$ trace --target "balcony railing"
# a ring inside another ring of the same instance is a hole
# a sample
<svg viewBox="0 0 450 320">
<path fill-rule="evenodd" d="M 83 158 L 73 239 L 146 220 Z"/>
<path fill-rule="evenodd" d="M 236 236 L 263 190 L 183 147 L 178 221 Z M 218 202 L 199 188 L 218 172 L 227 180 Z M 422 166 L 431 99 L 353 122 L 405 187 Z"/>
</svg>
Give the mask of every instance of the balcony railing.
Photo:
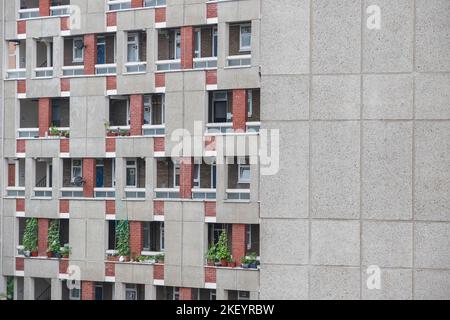
<svg viewBox="0 0 450 320">
<path fill-rule="evenodd" d="M 155 191 L 155 198 L 158 199 L 179 199 L 180 197 L 180 192 L 179 188 L 156 188 Z"/>
<path fill-rule="evenodd" d="M 98 75 L 113 75 L 117 73 L 117 71 L 116 64 L 99 64 L 95 66 L 97 76 Z"/>
<path fill-rule="evenodd" d="M 125 190 L 125 198 L 129 200 L 130 199 L 145 199 L 146 197 L 146 189 L 144 188 L 140 188 L 126 187 Z"/>
<path fill-rule="evenodd" d="M 75 188 L 69 187 L 67 188 L 61 188 L 61 197 L 64 198 L 80 198 L 84 197 L 83 190 L 83 188 Z"/>
<path fill-rule="evenodd" d="M 162 60 L 156 61 L 157 71 L 177 71 L 181 70 L 181 60 L 179 59 L 175 59 L 177 60 Z"/>
<path fill-rule="evenodd" d="M 66 16 L 70 15 L 70 7 L 69 5 L 65 5 L 63 6 L 54 6 L 50 7 L 51 15 L 52 16 Z"/>
<path fill-rule="evenodd" d="M 34 195 L 34 197 L 39 198 L 52 198 L 52 188 L 50 187 L 36 187 L 33 189 Z"/>
<path fill-rule="evenodd" d="M 217 57 L 206 57 L 202 58 L 195 58 L 193 59 L 193 63 L 194 69 L 213 69 L 217 68 Z"/>
<path fill-rule="evenodd" d="M 95 188 L 94 191 L 94 196 L 95 198 L 110 199 L 114 199 L 115 197 L 115 188 Z"/>
<path fill-rule="evenodd" d="M 10 80 L 21 79 L 25 79 L 26 77 L 26 70 L 25 68 L 22 68 L 18 69 L 10 69 L 6 71 L 6 79 Z"/>
<path fill-rule="evenodd" d="M 20 128 L 17 130 L 18 134 L 18 138 L 39 138 L 39 128 Z"/>
<path fill-rule="evenodd" d="M 63 76 L 83 76 L 84 74 L 84 66 L 63 66 L 62 68 L 63 72 Z"/>
<path fill-rule="evenodd" d="M 18 11 L 19 15 L 19 19 L 25 19 L 36 18 L 40 16 L 39 8 L 30 8 L 28 9 L 19 9 Z"/>
<path fill-rule="evenodd" d="M 110 11 L 114 11 L 130 9 L 131 7 L 131 0 L 108 0 L 108 8 Z"/>
<path fill-rule="evenodd" d="M 35 68 L 34 70 L 36 79 L 37 78 L 48 78 L 53 77 L 53 67 L 43 67 L 39 68 Z"/>
<path fill-rule="evenodd" d="M 165 125 L 143 125 L 142 127 L 144 136 L 164 136 L 165 134 Z"/>
<path fill-rule="evenodd" d="M 259 133 L 260 131 L 261 123 L 259 122 L 246 122 L 247 132 Z"/>
<path fill-rule="evenodd" d="M 192 199 L 197 200 L 212 200 L 216 199 L 216 189 L 209 189 L 193 188 L 192 191 Z"/>
<path fill-rule="evenodd" d="M 210 123 L 206 125 L 206 129 L 208 134 L 212 134 L 212 135 L 216 134 L 220 134 L 233 133 L 234 131 L 232 122 L 225 122 L 221 123 Z"/>
<path fill-rule="evenodd" d="M 9 197 L 24 197 L 25 195 L 25 187 L 7 187 L 6 190 L 6 196 Z"/>
<path fill-rule="evenodd" d="M 145 0 L 144 5 L 146 7 L 155 7 L 166 6 L 166 0 Z"/>
<path fill-rule="evenodd" d="M 249 201 L 250 199 L 250 189 L 227 189 L 226 192 L 227 196 L 227 200 L 236 201 Z"/>
<path fill-rule="evenodd" d="M 128 73 L 141 73 L 146 72 L 147 62 L 127 62 L 125 65 L 127 74 Z"/>
<path fill-rule="evenodd" d="M 251 66 L 251 55 L 239 55 L 235 56 L 228 56 L 227 59 L 227 66 L 230 67 L 246 67 Z"/>
</svg>

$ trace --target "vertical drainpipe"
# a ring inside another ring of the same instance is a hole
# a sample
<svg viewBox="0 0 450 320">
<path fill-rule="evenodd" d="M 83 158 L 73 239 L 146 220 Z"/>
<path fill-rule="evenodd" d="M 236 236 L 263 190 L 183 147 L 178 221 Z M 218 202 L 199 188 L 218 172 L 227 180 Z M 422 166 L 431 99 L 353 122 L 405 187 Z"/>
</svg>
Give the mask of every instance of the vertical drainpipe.
<svg viewBox="0 0 450 320">
<path fill-rule="evenodd" d="M 3 179 L 4 167 L 4 160 L 3 156 L 4 152 L 4 133 L 5 135 L 4 120 L 5 113 L 4 102 L 5 92 L 3 71 L 4 63 L 4 58 L 0 62 L 2 64 L 1 73 L 1 77 L 2 85 L 1 83 L 2 93 L 2 98 L 0 102 L 0 106 L 2 114 L 1 120 L 2 122 L 1 150 L 2 152 L 0 155 L 1 159 L 0 166 L 0 172 L 2 177 L 0 181 L 0 201 L 1 205 L 0 210 L 0 277 L 3 277 L 3 271 L 2 267 L 3 263 L 3 232 L 1 232 L 3 228 L 4 222 L 4 202 L 2 198 L 3 192 L 3 185 L 4 177 Z M 0 49 L 4 49 L 4 44 L 3 42 L 5 38 L 5 21 L 4 17 L 5 9 L 5 0 L 0 0 L 2 3 L 2 40 L 1 38 L 2 44 L 0 45 Z M 2 281 L 0 278 L 0 282 Z M 4 285 L 6 286 L 6 282 Z"/>
</svg>

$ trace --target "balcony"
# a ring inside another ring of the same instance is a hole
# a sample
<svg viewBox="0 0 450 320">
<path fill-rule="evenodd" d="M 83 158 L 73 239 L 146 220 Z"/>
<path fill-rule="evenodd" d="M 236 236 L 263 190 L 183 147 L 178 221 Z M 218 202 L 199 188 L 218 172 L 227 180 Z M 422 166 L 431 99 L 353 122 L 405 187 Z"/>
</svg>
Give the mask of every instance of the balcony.
<svg viewBox="0 0 450 320">
<path fill-rule="evenodd" d="M 194 165 L 192 196 L 192 200 L 216 200 L 216 181 L 217 179 L 216 166 L 214 163 L 210 163 L 202 162 Z"/>
<path fill-rule="evenodd" d="M 70 0 L 54 0 L 53 2 L 52 0 L 52 5 L 50 8 L 50 15 L 53 16 L 68 16 L 71 14 L 70 9 Z"/>
<path fill-rule="evenodd" d="M 235 157 L 233 164 L 228 164 L 228 168 L 226 196 L 227 201 L 239 202 L 242 201 L 246 202 L 250 201 L 251 170 L 251 167 L 249 163 L 249 158 L 242 159 Z"/>
<path fill-rule="evenodd" d="M 145 0 L 144 3 L 144 7 L 165 7 L 167 1 L 165 0 Z"/>
<path fill-rule="evenodd" d="M 15 40 L 7 42 L 8 51 L 7 66 L 6 75 L 6 79 L 9 80 L 26 79 L 26 40 Z"/>
<path fill-rule="evenodd" d="M 158 158 L 157 161 L 157 176 L 156 187 L 154 191 L 156 199 L 180 199 L 180 168 L 178 164 L 174 164 L 171 158 Z"/>
<path fill-rule="evenodd" d="M 110 11 L 117 11 L 131 9 L 131 0 L 108 0 L 107 2 L 109 12 Z"/>
<path fill-rule="evenodd" d="M 53 175 L 52 168 L 52 158 L 40 158 L 35 160 L 35 182 L 33 190 L 33 195 L 35 198 L 48 199 L 52 198 L 52 180 Z"/>
<path fill-rule="evenodd" d="M 251 66 L 251 57 L 252 35 L 252 28 L 250 22 L 245 22 L 247 23 L 231 24 L 229 26 L 229 50 L 227 60 L 227 67 L 232 68 L 238 68 Z"/>
<path fill-rule="evenodd" d="M 84 76 L 84 50 L 85 46 L 84 43 L 84 39 L 81 35 L 80 37 L 68 37 L 64 38 L 64 55 L 63 59 L 64 64 L 62 68 L 63 76 L 69 77 L 78 76 Z"/>
<path fill-rule="evenodd" d="M 194 69 L 217 69 L 217 50 L 218 46 L 217 27 L 215 26 L 204 26 L 202 27 L 195 28 L 194 33 L 194 54 L 193 65 Z"/>
<path fill-rule="evenodd" d="M 18 11 L 18 15 L 19 19 L 27 19 L 36 18 L 40 16 L 39 7 L 39 0 L 20 0 L 20 7 Z"/>
<path fill-rule="evenodd" d="M 181 32 L 179 28 L 174 29 L 168 29 L 158 30 L 158 52 L 156 64 L 157 70 L 162 72 L 175 71 L 181 70 Z"/>
<path fill-rule="evenodd" d="M 105 123 L 108 136 L 125 136 L 129 135 L 130 127 L 130 98 L 127 96 L 116 96 L 110 97 L 109 104 L 109 122 Z"/>
<path fill-rule="evenodd" d="M 147 35 L 145 31 L 131 31 L 127 33 L 127 59 L 125 65 L 126 73 L 141 73 L 146 72 L 147 66 Z"/>
<path fill-rule="evenodd" d="M 144 200 L 146 197 L 146 191 L 145 187 L 146 181 L 146 164 L 144 159 L 138 158 L 131 158 L 125 160 L 125 181 L 124 196 L 126 200 Z"/>
<path fill-rule="evenodd" d="M 96 171 L 95 180 L 94 197 L 101 199 L 115 199 L 116 194 L 115 183 L 115 159 L 104 158 L 106 159 L 96 159 Z"/>
<path fill-rule="evenodd" d="M 95 73 L 98 75 L 114 75 L 117 73 L 116 58 L 116 52 L 115 48 L 116 44 L 116 36 L 113 34 L 101 34 L 96 36 L 97 58 L 95 69 Z"/>
<path fill-rule="evenodd" d="M 39 113 L 38 100 L 32 99 L 21 99 L 19 109 L 20 118 L 18 132 L 17 137 L 26 139 L 31 138 L 39 138 Z"/>
<path fill-rule="evenodd" d="M 142 127 L 144 136 L 163 137 L 165 134 L 165 98 L 164 94 L 153 94 L 144 96 L 144 123 Z"/>
</svg>

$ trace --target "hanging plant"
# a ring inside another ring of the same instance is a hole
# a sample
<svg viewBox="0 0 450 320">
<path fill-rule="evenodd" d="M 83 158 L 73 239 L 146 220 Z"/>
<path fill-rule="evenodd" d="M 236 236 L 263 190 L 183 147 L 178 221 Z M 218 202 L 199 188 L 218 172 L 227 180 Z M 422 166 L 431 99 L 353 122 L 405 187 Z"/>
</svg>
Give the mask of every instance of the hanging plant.
<svg viewBox="0 0 450 320">
<path fill-rule="evenodd" d="M 26 224 L 24 234 L 23 241 L 24 251 L 26 256 L 30 256 L 30 254 L 33 256 L 37 256 L 38 246 L 38 222 L 36 218 L 30 218 L 26 220 Z"/>
<path fill-rule="evenodd" d="M 50 227 L 48 231 L 48 236 L 47 241 L 48 239 L 48 246 L 47 253 L 49 253 L 54 257 L 59 257 L 61 249 L 60 250 L 61 245 L 60 242 L 59 225 L 59 221 L 55 220 L 53 220 L 50 225 Z"/>
<path fill-rule="evenodd" d="M 117 236 L 116 250 L 118 251 L 118 255 L 122 257 L 127 261 L 129 257 L 130 253 L 130 247 L 129 242 L 130 234 L 129 225 L 128 221 L 124 220 L 122 220 L 117 223 L 116 228 L 116 238 Z"/>
</svg>

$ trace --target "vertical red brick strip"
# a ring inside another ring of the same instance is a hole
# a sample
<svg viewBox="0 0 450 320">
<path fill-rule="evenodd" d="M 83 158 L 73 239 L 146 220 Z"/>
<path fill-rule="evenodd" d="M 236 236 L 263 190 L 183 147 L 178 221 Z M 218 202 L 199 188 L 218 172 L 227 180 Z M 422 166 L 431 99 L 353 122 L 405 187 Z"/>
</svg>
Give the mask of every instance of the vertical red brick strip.
<svg viewBox="0 0 450 320">
<path fill-rule="evenodd" d="M 46 256 L 47 252 L 48 244 L 48 235 L 49 221 L 50 220 L 42 218 L 38 219 L 38 255 L 41 256 Z"/>
<path fill-rule="evenodd" d="M 246 256 L 246 225 L 244 224 L 233 224 L 232 227 L 232 256 L 235 261 L 239 264 L 242 257 Z"/>
<path fill-rule="evenodd" d="M 246 128 L 246 124 L 248 115 L 247 110 L 247 97 L 246 90 L 242 89 L 238 90 L 233 90 L 232 106 L 233 118 L 233 128 L 236 130 L 241 130 L 245 132 Z"/>
<path fill-rule="evenodd" d="M 208 201 L 207 200 L 204 204 L 205 216 L 208 217 L 215 217 L 216 215 L 216 202 Z"/>
<path fill-rule="evenodd" d="M 24 258 L 22 257 L 16 257 L 16 267 L 15 265 L 16 271 L 24 271 Z"/>
<path fill-rule="evenodd" d="M 70 79 L 66 78 L 62 78 L 60 81 L 61 92 L 70 92 Z"/>
<path fill-rule="evenodd" d="M 38 109 L 39 115 L 38 119 L 39 123 L 39 136 L 42 137 L 46 137 L 46 136 L 51 125 L 51 116 L 52 118 L 51 109 L 51 99 L 49 98 L 40 98 L 39 101 L 39 111 Z"/>
<path fill-rule="evenodd" d="M 61 31 L 66 31 L 70 30 L 70 21 L 69 17 L 61 17 L 60 21 L 60 25 Z"/>
<path fill-rule="evenodd" d="M 162 264 L 155 264 L 154 266 L 153 275 L 154 279 L 159 280 L 164 280 L 164 265 Z"/>
<path fill-rule="evenodd" d="M 183 158 L 180 162 L 180 197 L 184 199 L 191 199 L 192 197 L 193 174 L 193 170 L 194 166 L 193 161 L 191 158 Z"/>
<path fill-rule="evenodd" d="M 116 76 L 110 76 L 106 77 L 106 89 L 109 90 L 116 90 L 117 88 L 117 80 Z"/>
<path fill-rule="evenodd" d="M 205 267 L 205 282 L 208 283 L 216 283 L 216 268 L 214 267 Z"/>
<path fill-rule="evenodd" d="M 207 6 L 207 19 L 216 18 L 218 17 L 218 8 L 217 3 L 208 3 Z"/>
<path fill-rule="evenodd" d="M 60 200 L 59 205 L 59 212 L 62 213 L 69 213 L 70 211 L 70 204 L 69 200 Z"/>
<path fill-rule="evenodd" d="M 113 262 L 105 262 L 105 276 L 112 277 L 116 276 L 115 275 L 115 263 Z"/>
<path fill-rule="evenodd" d="M 165 87 L 165 73 L 155 73 L 155 87 L 158 88 Z"/>
<path fill-rule="evenodd" d="M 17 21 L 17 34 L 26 34 L 26 20 L 20 20 L 22 21 Z"/>
<path fill-rule="evenodd" d="M 94 300 L 95 298 L 94 289 L 94 283 L 90 281 L 82 281 L 82 290 L 81 299 L 84 300 Z"/>
<path fill-rule="evenodd" d="M 114 215 L 116 212 L 115 205 L 115 201 L 113 200 L 106 200 L 105 207 L 106 214 L 110 215 Z"/>
<path fill-rule="evenodd" d="M 17 83 L 17 93 L 20 94 L 26 94 L 26 80 L 18 80 Z"/>
<path fill-rule="evenodd" d="M 59 262 L 59 273 L 62 274 L 66 274 L 67 272 L 67 270 L 69 266 L 69 260 L 67 259 L 61 259 Z"/>
<path fill-rule="evenodd" d="M 39 0 L 39 13 L 41 17 L 50 16 L 50 14 L 51 0 Z"/>
<path fill-rule="evenodd" d="M 138 8 L 143 7 L 143 0 L 131 0 L 131 7 L 134 8 Z"/>
<path fill-rule="evenodd" d="M 164 201 L 154 201 L 153 203 L 154 207 L 153 209 L 154 215 L 164 215 Z"/>
<path fill-rule="evenodd" d="M 116 148 L 116 139 L 113 137 L 107 137 L 106 140 L 106 152 L 115 152 Z"/>
<path fill-rule="evenodd" d="M 25 199 L 16 199 L 16 212 L 25 212 Z"/>
<path fill-rule="evenodd" d="M 84 36 L 84 46 L 85 44 L 84 53 L 84 70 L 86 75 L 91 75 L 95 74 L 95 67 L 97 60 L 97 54 L 96 35 L 94 34 L 88 34 Z"/>
<path fill-rule="evenodd" d="M 15 164 L 8 164 L 8 187 L 14 187 L 16 184 Z"/>
<path fill-rule="evenodd" d="M 161 137 L 157 137 L 155 138 L 154 139 L 154 152 L 161 152 L 165 151 L 165 139 Z"/>
<path fill-rule="evenodd" d="M 131 258 L 135 258 L 141 255 L 142 248 L 143 242 L 143 223 L 138 221 L 130 221 L 130 248 Z"/>
<path fill-rule="evenodd" d="M 181 287 L 180 290 L 180 300 L 192 300 L 192 289 L 190 288 L 185 288 Z"/>
<path fill-rule="evenodd" d="M 68 139 L 61 139 L 60 142 L 60 153 L 69 153 L 70 151 L 70 140 Z"/>
<path fill-rule="evenodd" d="M 166 22 L 166 9 L 165 7 L 163 8 L 156 8 L 155 11 L 155 23 L 161 23 Z"/>
<path fill-rule="evenodd" d="M 207 70 L 206 73 L 206 84 L 209 85 L 216 85 L 217 83 L 217 71 L 215 70 Z"/>
<path fill-rule="evenodd" d="M 20 139 L 21 140 L 17 140 L 16 151 L 18 153 L 25 153 L 26 151 L 26 140 Z"/>
<path fill-rule="evenodd" d="M 181 28 L 181 65 L 183 69 L 192 69 L 193 67 L 194 45 L 194 38 L 193 27 L 191 26 L 186 26 Z"/>
<path fill-rule="evenodd" d="M 118 26 L 117 25 L 117 13 L 115 12 L 110 12 L 108 13 L 107 14 L 107 22 L 106 22 L 108 27 Z"/>
<path fill-rule="evenodd" d="M 84 197 L 88 197 L 90 198 L 94 197 L 94 191 L 96 179 L 95 172 L 96 174 L 96 160 L 91 158 L 85 158 L 82 165 L 83 167 L 83 177 L 85 181 L 84 185 L 83 192 Z"/>
<path fill-rule="evenodd" d="M 130 132 L 131 136 L 141 136 L 142 134 L 143 116 L 143 95 L 137 94 L 139 95 L 131 95 L 130 100 L 130 125 L 131 129 Z"/>
</svg>

